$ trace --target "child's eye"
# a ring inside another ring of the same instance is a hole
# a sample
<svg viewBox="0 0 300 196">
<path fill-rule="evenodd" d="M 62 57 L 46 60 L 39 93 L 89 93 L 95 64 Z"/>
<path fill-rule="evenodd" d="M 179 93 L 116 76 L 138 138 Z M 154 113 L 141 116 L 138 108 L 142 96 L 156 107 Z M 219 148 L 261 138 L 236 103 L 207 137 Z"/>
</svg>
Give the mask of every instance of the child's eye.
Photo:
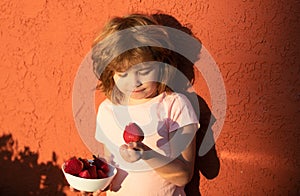
<svg viewBox="0 0 300 196">
<path fill-rule="evenodd" d="M 139 71 L 140 76 L 141 75 L 145 75 L 149 74 L 152 70 L 153 69 L 146 69 L 148 70 L 143 70 Z"/>
<path fill-rule="evenodd" d="M 127 75 L 126 71 L 125 73 L 120 73 L 120 72 L 116 74 L 120 77 L 126 77 Z"/>
</svg>

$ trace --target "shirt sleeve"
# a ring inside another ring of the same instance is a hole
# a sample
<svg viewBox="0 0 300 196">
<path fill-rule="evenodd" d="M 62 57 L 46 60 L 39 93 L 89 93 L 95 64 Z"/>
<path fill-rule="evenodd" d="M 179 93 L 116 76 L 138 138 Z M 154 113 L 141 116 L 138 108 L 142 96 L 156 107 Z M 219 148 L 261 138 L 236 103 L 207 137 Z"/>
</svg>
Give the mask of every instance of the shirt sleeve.
<svg viewBox="0 0 300 196">
<path fill-rule="evenodd" d="M 106 100 L 104 100 L 99 106 L 96 119 L 96 124 L 95 139 L 101 143 L 108 145 L 107 144 L 107 143 L 109 140 L 107 136 L 107 129 L 108 131 L 111 123 L 107 123 L 112 121 L 111 120 L 106 118 L 109 117 L 110 112 L 108 108 L 108 105 Z"/>
<path fill-rule="evenodd" d="M 185 95 L 176 93 L 174 97 L 170 102 L 169 111 L 169 120 L 168 118 L 169 132 L 170 132 L 174 131 L 180 128 L 190 124 L 197 124 L 198 128 L 200 127 L 199 121 L 193 107 L 188 99 Z"/>
<path fill-rule="evenodd" d="M 96 120 L 96 126 L 95 139 L 99 142 L 103 143 L 103 140 L 105 136 L 103 133 L 103 131 L 101 127 L 100 118 L 100 114 L 104 113 L 102 112 L 103 108 L 101 104 L 98 109 Z"/>
</svg>

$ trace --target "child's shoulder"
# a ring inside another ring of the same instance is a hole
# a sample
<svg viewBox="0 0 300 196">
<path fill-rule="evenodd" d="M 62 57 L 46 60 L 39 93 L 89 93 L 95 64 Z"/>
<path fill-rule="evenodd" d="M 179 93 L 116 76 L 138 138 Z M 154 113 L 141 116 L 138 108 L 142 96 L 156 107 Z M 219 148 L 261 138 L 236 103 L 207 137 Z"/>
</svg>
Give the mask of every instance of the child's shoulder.
<svg viewBox="0 0 300 196">
<path fill-rule="evenodd" d="M 164 105 L 169 112 L 174 112 L 178 114 L 183 112 L 181 111 L 185 111 L 185 113 L 189 113 L 195 110 L 192 104 L 191 103 L 190 99 L 184 94 L 180 93 L 172 92 L 173 93 L 168 93 L 165 97 L 165 103 Z"/>
<path fill-rule="evenodd" d="M 171 102 L 177 101 L 182 102 L 187 102 L 188 100 L 188 99 L 184 94 L 175 92 L 166 92 L 164 98 L 166 101 Z"/>
<path fill-rule="evenodd" d="M 103 100 L 98 107 L 98 111 L 101 111 L 106 110 L 112 107 L 113 103 L 108 99 L 107 98 Z"/>
</svg>

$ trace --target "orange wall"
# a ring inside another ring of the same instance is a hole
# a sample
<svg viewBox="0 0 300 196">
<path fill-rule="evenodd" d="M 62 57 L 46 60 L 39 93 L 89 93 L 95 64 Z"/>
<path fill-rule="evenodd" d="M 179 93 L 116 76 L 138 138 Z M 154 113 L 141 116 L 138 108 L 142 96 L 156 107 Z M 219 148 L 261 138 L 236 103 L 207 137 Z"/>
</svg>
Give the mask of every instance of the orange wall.
<svg viewBox="0 0 300 196">
<path fill-rule="evenodd" d="M 158 11 L 171 15 L 184 24 L 189 24 L 195 34 L 212 55 L 219 67 L 225 83 L 228 104 L 225 123 L 216 145 L 221 162 L 221 169 L 218 177 L 209 181 L 201 177 L 201 192 L 205 195 L 258 195 L 299 194 L 299 136 L 300 102 L 299 29 L 299 2 L 295 1 L 246 0 L 220 1 L 142 0 L 119 1 L 115 0 L 88 1 L 78 0 L 54 1 L 38 0 L 21 0 L 17 1 L 1 0 L 0 5 L 0 91 L 1 95 L 0 114 L 0 165 L 3 169 L 0 182 L 0 193 L 65 193 L 72 195 L 65 186 L 59 167 L 63 161 L 73 155 L 89 157 L 90 153 L 80 138 L 75 125 L 72 112 L 72 87 L 78 67 L 89 49 L 94 37 L 108 19 L 113 16 L 119 16 L 135 11 L 152 13 Z M 195 88 L 210 104 L 210 97 L 206 90 L 200 91 L 207 86 L 197 81 Z M 17 186 L 20 192 L 14 192 Z"/>
</svg>

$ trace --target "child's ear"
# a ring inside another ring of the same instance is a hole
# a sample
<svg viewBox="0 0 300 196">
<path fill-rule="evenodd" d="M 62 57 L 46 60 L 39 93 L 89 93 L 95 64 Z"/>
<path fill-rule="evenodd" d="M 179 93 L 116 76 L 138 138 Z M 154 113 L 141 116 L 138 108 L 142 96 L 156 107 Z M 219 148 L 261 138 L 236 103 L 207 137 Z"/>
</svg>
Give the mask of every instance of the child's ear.
<svg viewBox="0 0 300 196">
<path fill-rule="evenodd" d="M 100 90 L 101 88 L 101 86 L 102 82 L 98 79 L 96 87 L 96 90 Z"/>
</svg>

